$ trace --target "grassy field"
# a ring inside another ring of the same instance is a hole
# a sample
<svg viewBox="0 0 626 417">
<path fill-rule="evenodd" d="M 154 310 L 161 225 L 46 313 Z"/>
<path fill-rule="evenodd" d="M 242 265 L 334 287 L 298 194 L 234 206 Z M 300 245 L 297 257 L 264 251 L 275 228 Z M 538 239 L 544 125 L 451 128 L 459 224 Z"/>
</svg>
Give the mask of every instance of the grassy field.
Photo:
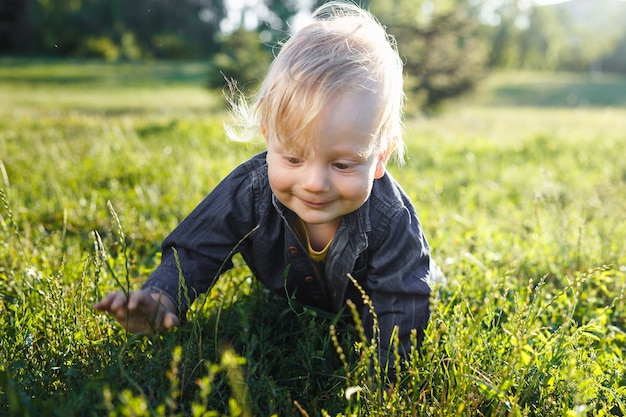
<svg viewBox="0 0 626 417">
<path fill-rule="evenodd" d="M 606 75 L 542 74 L 493 74 L 475 93 L 432 117 L 406 118 L 407 165 L 389 168 L 414 200 L 436 257 L 449 280 L 433 304 L 433 315 L 423 346 L 412 352 L 396 393 L 376 391 L 368 360 L 376 342 L 363 339 L 359 330 L 339 325 L 331 331 L 331 320 L 298 311 L 266 294 L 241 261 L 190 311 L 188 324 L 174 331 L 149 337 L 126 334 L 112 319 L 93 312 L 91 304 L 112 289 L 137 289 L 158 262 L 160 241 L 236 164 L 260 150 L 261 146 L 228 143 L 221 130 L 225 115 L 221 98 L 203 88 L 206 66 L 201 63 L 140 65 L 0 59 L 0 414 L 9 416 L 70 415 L 149 416 L 286 415 L 399 416 L 602 416 L 626 414 L 626 145 L 626 78 Z"/>
</svg>

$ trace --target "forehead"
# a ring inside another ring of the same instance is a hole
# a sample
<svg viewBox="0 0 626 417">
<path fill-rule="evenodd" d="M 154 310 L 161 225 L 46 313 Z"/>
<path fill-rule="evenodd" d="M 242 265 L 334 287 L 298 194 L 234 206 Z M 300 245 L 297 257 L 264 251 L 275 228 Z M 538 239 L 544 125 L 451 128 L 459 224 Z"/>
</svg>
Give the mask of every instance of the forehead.
<svg viewBox="0 0 626 417">
<path fill-rule="evenodd" d="M 379 97 L 371 91 L 360 91 L 358 92 L 339 92 L 318 103 L 317 108 L 313 104 L 308 108 L 302 108 L 292 107 L 277 125 L 277 131 L 273 134 L 285 147 L 293 149 L 303 150 L 320 141 L 327 142 L 330 138 L 344 142 L 359 142 L 370 148 L 376 138 L 379 127 L 381 109 Z"/>
<path fill-rule="evenodd" d="M 379 108 L 379 103 L 374 94 L 369 92 L 351 93 L 341 94 L 334 96 L 327 102 L 314 123 L 313 130 L 322 133 L 331 133 L 348 138 L 359 139 L 365 138 L 372 139 L 375 135 L 377 129 Z"/>
</svg>

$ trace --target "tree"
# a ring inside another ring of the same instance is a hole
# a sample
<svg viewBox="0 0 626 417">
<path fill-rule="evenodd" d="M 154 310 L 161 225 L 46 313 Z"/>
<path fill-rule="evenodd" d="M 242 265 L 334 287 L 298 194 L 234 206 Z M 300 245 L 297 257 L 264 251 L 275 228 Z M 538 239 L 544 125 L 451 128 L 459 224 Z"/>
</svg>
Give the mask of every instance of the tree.
<svg viewBox="0 0 626 417">
<path fill-rule="evenodd" d="M 428 0 L 394 0 L 390 2 L 371 2 L 371 10 L 396 38 L 399 51 L 405 60 L 406 91 L 419 107 L 435 108 L 446 99 L 460 95 L 471 90 L 485 74 L 487 61 L 487 48 L 479 34 L 478 6 L 467 0 L 440 0 L 436 2 Z"/>
<path fill-rule="evenodd" d="M 261 81 L 271 61 L 271 52 L 261 44 L 258 30 L 249 30 L 241 27 L 229 34 L 221 34 L 219 38 L 221 49 L 219 53 L 215 54 L 212 60 L 208 83 L 210 88 L 221 88 L 225 86 L 226 80 L 234 80 L 242 91 L 246 92 L 255 88 Z"/>
<path fill-rule="evenodd" d="M 281 40 L 290 30 L 289 24 L 291 20 L 301 9 L 301 3 L 297 0 L 263 0 L 265 5 L 271 13 L 271 15 L 275 19 L 261 19 L 259 29 L 264 30 L 268 30 L 271 34 L 273 40 Z"/>
<path fill-rule="evenodd" d="M 0 4 L 0 51 L 21 49 L 32 53 L 62 56 L 105 56 L 112 59 L 123 58 L 135 59 L 145 57 L 168 58 L 197 58 L 210 56 L 217 48 L 216 36 L 225 13 L 224 0 L 135 0 L 131 1 L 115 0 L 2 0 Z"/>
<path fill-rule="evenodd" d="M 213 57 L 208 82 L 210 88 L 223 88 L 226 82 L 225 78 L 229 80 L 234 80 L 243 91 L 253 90 L 262 80 L 271 62 L 274 45 L 288 35 L 290 21 L 300 10 L 300 2 L 296 0 L 283 1 L 275 0 L 263 0 L 256 15 L 258 20 L 256 28 L 247 28 L 243 26 L 243 18 L 239 27 L 231 33 L 221 33 L 218 37 L 220 48 L 219 52 Z M 241 13 L 245 13 L 249 10 L 244 9 Z"/>
<path fill-rule="evenodd" d="M 606 71 L 626 73 L 626 32 L 618 44 L 614 51 L 603 58 L 600 62 L 601 68 Z"/>
<path fill-rule="evenodd" d="M 120 9 L 122 25 L 126 31 L 132 29 L 142 50 L 157 58 L 190 58 L 207 57 L 213 54 L 218 48 L 217 34 L 219 33 L 219 26 L 225 15 L 224 0 L 134 0 L 132 1 L 121 1 Z"/>
<path fill-rule="evenodd" d="M 626 12 L 626 3 L 610 0 L 573 0 L 569 3 L 553 6 L 554 10 L 566 19 L 566 23 L 561 29 L 562 33 L 566 38 L 565 47 L 561 54 L 559 69 L 579 71 L 586 71 L 604 56 L 612 52 L 625 32 Z"/>
<path fill-rule="evenodd" d="M 0 4 L 0 52 L 22 52 L 29 47 L 28 43 L 29 35 L 32 29 L 28 21 L 28 15 L 30 7 L 30 0 L 4 0 Z"/>
<path fill-rule="evenodd" d="M 506 48 L 500 48 L 499 52 L 503 52 L 516 57 L 513 67 L 520 68 L 552 70 L 586 71 L 600 61 L 602 57 L 609 55 L 618 48 L 620 38 L 624 36 L 626 29 L 624 25 L 626 18 L 626 3 L 609 0 L 572 0 L 565 3 L 539 7 L 537 6 L 511 14 L 499 25 L 500 33 L 506 31 L 515 36 L 509 36 Z M 494 52 L 498 49 L 497 36 L 493 47 L 492 64 L 499 67 L 508 66 L 509 62 Z M 528 24 L 523 27 L 512 27 L 522 14 L 526 18 Z"/>
<path fill-rule="evenodd" d="M 521 7 L 521 3 L 517 0 L 501 0 L 497 3 L 487 2 L 483 4 L 481 12 L 481 21 L 482 25 L 481 30 L 482 35 L 490 45 L 488 64 L 489 68 L 499 67 L 500 68 L 515 68 L 519 66 L 520 62 L 520 50 L 519 45 L 521 32 L 524 30 L 524 25 L 528 25 L 528 14 L 530 11 L 528 7 Z"/>
</svg>

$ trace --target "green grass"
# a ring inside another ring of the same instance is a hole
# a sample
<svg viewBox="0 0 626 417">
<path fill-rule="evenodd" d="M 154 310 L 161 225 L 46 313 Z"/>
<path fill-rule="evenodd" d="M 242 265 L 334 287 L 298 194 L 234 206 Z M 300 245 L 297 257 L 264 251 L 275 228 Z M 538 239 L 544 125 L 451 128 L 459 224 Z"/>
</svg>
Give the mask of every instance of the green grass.
<svg viewBox="0 0 626 417">
<path fill-rule="evenodd" d="M 495 74 L 473 96 L 451 105 L 439 117 L 406 119 L 408 160 L 404 168 L 390 167 L 414 200 L 435 255 L 448 278 L 448 285 L 440 290 L 423 346 L 412 353 L 399 390 L 391 396 L 373 389 L 369 368 L 371 345 L 357 329 L 322 317 L 299 311 L 265 293 L 242 262 L 193 306 L 187 326 L 154 337 L 127 335 L 112 319 L 93 312 L 90 305 L 111 289 L 138 288 L 159 260 L 159 242 L 229 170 L 262 147 L 227 142 L 222 132 L 223 106 L 219 95 L 204 90 L 203 64 L 107 65 L 99 63 L 2 59 L 0 71 L 0 415 L 65 415 L 320 415 L 535 416 L 622 415 L 626 414 L 626 310 L 623 291 L 626 286 L 626 109 L 621 107 L 626 80 L 607 76 L 612 88 L 597 90 L 587 77 L 568 74 Z M 588 103 L 561 104 L 571 89 L 586 91 Z"/>
<path fill-rule="evenodd" d="M 596 108 L 603 108 L 609 106 L 626 106 L 626 78 L 623 74 L 597 73 L 584 74 L 556 72 L 558 73 L 544 72 L 527 73 L 521 72 L 514 75 L 509 73 L 492 75 L 479 89 L 481 93 L 476 101 L 496 105 L 520 107 L 527 106 L 531 107 Z"/>
</svg>

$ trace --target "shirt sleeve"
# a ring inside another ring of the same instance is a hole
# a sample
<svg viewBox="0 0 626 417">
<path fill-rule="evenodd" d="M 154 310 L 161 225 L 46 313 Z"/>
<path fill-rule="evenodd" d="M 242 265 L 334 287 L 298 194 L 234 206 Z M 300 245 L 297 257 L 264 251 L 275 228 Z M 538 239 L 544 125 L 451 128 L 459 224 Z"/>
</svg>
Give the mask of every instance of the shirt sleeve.
<svg viewBox="0 0 626 417">
<path fill-rule="evenodd" d="M 242 164 L 222 181 L 170 234 L 162 243 L 162 257 L 160 265 L 154 270 L 142 288 L 160 292 L 168 296 L 178 305 L 179 315 L 183 320 L 190 304 L 200 294 L 209 290 L 219 275 L 232 267 L 232 255 L 238 251 L 238 246 L 244 244 L 243 240 L 255 229 L 253 180 L 252 182 L 250 171 Z"/>
<path fill-rule="evenodd" d="M 429 247 L 416 214 L 405 206 L 377 228 L 382 231 L 371 245 L 367 277 L 365 283 L 365 290 L 371 299 L 378 321 L 380 332 L 379 346 L 380 350 L 380 361 L 383 371 L 387 370 L 387 376 L 392 382 L 396 376 L 393 367 L 393 351 L 392 340 L 394 327 L 397 326 L 399 343 L 398 350 L 401 356 L 407 356 L 411 349 L 411 333 L 413 329 L 417 330 L 419 340 L 423 339 L 423 333 L 428 323 L 430 315 L 430 299 L 431 289 L 429 285 L 431 272 L 431 260 Z M 372 334 L 373 318 L 364 306 L 363 321 L 366 332 Z"/>
</svg>

